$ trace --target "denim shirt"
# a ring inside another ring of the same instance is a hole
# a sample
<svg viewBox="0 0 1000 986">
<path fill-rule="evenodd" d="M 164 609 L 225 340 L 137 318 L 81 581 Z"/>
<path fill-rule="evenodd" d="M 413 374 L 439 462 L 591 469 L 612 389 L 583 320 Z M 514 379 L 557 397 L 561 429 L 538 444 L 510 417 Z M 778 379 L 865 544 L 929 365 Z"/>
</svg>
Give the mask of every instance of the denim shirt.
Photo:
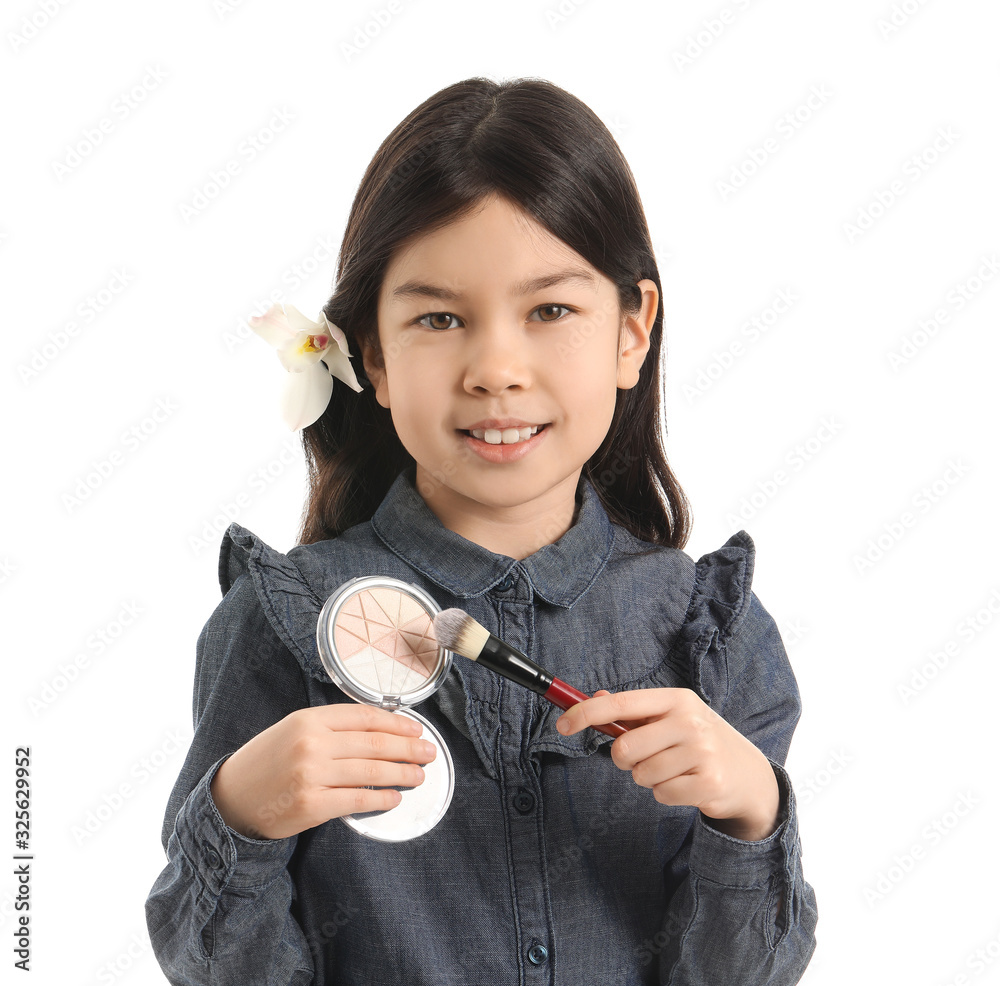
<svg viewBox="0 0 1000 986">
<path fill-rule="evenodd" d="M 683 551 L 645 543 L 610 521 L 591 483 L 581 475 L 573 525 L 561 538 L 521 560 L 494 553 L 445 528 L 414 489 L 413 466 L 400 473 L 373 517 L 333 539 L 278 552 L 235 522 L 225 532 L 218 566 L 223 597 L 199 636 L 193 701 L 194 737 L 167 806 L 161 838 L 168 858 L 145 903 L 153 950 L 170 983 L 257 984 L 573 984 L 655 984 L 726 986 L 797 983 L 814 951 L 817 911 L 814 892 L 803 876 L 794 793 L 783 765 L 800 712 L 799 692 L 777 628 L 751 589 L 755 545 L 744 530 L 695 562 Z M 457 654 L 441 687 L 416 708 L 441 734 L 454 759 L 454 797 L 444 819 L 423 836 L 397 843 L 369 840 L 335 818 L 290 838 L 248 839 L 226 825 L 211 798 L 210 783 L 221 762 L 255 735 L 298 708 L 352 700 L 331 681 L 320 662 L 315 639 L 318 613 L 328 596 L 351 577 L 377 574 L 403 579 L 427 591 L 442 609 L 458 607 L 547 670 L 583 691 L 689 687 L 760 749 L 773 765 L 781 796 L 779 825 L 769 837 L 751 843 L 719 832 L 692 806 L 666 806 L 610 760 L 610 737 L 589 727 L 565 738 L 554 728 L 561 711 L 530 691 Z"/>
</svg>

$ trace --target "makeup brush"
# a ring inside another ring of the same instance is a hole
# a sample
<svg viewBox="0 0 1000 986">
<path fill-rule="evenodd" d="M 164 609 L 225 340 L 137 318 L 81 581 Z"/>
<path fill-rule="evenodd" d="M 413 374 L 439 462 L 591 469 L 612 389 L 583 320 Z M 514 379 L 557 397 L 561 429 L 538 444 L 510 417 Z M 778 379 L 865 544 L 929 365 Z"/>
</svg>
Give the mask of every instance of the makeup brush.
<svg viewBox="0 0 1000 986">
<path fill-rule="evenodd" d="M 527 687 L 561 709 L 565 710 L 590 697 L 557 678 L 531 661 L 526 656 L 491 633 L 476 620 L 460 609 L 450 608 L 437 613 L 433 618 L 435 636 L 441 646 L 489 668 L 516 683 Z M 606 724 L 592 725 L 594 729 L 613 737 L 621 736 L 628 728 L 617 721 Z"/>
</svg>

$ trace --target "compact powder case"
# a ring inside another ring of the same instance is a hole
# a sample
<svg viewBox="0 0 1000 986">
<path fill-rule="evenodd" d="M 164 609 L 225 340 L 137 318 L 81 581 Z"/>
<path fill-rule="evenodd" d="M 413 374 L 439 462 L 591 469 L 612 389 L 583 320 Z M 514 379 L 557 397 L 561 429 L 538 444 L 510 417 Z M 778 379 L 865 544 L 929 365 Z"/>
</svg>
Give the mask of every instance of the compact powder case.
<svg viewBox="0 0 1000 986">
<path fill-rule="evenodd" d="M 453 653 L 437 644 L 432 619 L 441 610 L 433 599 L 417 586 L 386 576 L 369 576 L 352 579 L 340 586 L 326 601 L 317 620 L 317 642 L 322 664 L 333 681 L 353 700 L 393 711 L 423 725 L 421 736 L 436 745 L 437 757 L 423 766 L 425 780 L 414 788 L 396 787 L 402 793 L 401 803 L 387 810 L 341 816 L 341 820 L 359 834 L 381 841 L 404 841 L 423 834 L 435 826 L 448 810 L 454 791 L 454 768 L 451 754 L 436 728 L 411 708 L 437 690 L 450 670 Z"/>
</svg>

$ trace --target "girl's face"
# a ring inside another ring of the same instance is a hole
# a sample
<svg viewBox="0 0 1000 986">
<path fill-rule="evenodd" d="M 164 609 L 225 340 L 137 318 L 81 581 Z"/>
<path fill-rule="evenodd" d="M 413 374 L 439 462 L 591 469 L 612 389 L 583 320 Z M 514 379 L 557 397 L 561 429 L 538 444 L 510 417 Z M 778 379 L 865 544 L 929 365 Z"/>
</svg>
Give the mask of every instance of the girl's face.
<svg viewBox="0 0 1000 986">
<path fill-rule="evenodd" d="M 577 484 L 583 465 L 603 442 L 613 417 L 617 389 L 636 385 L 658 303 L 655 283 L 642 280 L 643 304 L 639 316 L 626 320 L 620 336 L 617 293 L 612 282 L 521 210 L 494 196 L 472 215 L 434 233 L 417 236 L 397 250 L 388 267 L 378 299 L 378 323 L 384 366 L 374 366 L 367 351 L 363 359 L 379 403 L 389 409 L 400 441 L 416 461 L 416 489 L 445 526 L 497 552 L 519 557 L 557 539 L 572 525 Z M 469 431 L 510 424 L 521 428 L 545 426 L 524 445 L 495 445 L 473 438 Z M 515 528 L 534 531 L 535 545 L 503 538 Z"/>
</svg>

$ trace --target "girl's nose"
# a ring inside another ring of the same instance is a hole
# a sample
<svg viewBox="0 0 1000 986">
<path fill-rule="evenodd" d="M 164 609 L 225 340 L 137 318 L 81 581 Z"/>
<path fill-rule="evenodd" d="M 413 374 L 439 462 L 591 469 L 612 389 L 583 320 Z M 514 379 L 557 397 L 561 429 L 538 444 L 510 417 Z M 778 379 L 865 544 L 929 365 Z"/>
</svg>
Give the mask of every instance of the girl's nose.
<svg viewBox="0 0 1000 986">
<path fill-rule="evenodd" d="M 467 351 L 464 386 L 468 392 L 485 391 L 492 394 L 499 393 L 510 387 L 525 387 L 531 378 L 523 349 L 523 337 L 517 331 L 500 328 L 485 328 L 471 337 Z"/>
</svg>

